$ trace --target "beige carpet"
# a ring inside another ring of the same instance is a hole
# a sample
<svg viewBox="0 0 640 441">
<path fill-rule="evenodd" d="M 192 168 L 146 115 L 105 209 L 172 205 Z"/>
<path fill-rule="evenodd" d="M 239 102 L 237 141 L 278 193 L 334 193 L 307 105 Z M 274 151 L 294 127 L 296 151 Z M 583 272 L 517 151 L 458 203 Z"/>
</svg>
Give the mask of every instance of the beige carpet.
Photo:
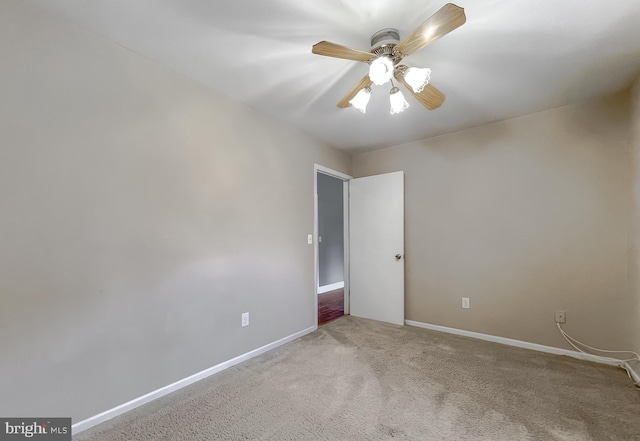
<svg viewBox="0 0 640 441">
<path fill-rule="evenodd" d="M 142 440 L 382 440 L 392 439 L 445 441 L 488 440 L 496 441 L 545 440 L 573 441 L 640 440 L 640 393 L 632 384 L 624 371 L 615 368 L 407 326 L 403 327 L 345 316 L 322 327 L 313 333 L 75 436 L 74 440 L 117 441 Z"/>
</svg>

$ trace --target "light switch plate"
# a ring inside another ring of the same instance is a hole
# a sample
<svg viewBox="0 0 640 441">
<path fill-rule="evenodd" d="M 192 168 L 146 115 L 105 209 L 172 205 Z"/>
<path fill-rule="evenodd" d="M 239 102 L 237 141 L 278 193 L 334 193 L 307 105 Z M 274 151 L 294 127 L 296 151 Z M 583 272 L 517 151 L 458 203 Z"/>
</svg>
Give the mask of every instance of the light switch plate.
<svg viewBox="0 0 640 441">
<path fill-rule="evenodd" d="M 307 239 L 307 243 L 310 244 L 314 243 L 313 242 L 313 238 L 312 234 L 309 234 Z"/>
</svg>

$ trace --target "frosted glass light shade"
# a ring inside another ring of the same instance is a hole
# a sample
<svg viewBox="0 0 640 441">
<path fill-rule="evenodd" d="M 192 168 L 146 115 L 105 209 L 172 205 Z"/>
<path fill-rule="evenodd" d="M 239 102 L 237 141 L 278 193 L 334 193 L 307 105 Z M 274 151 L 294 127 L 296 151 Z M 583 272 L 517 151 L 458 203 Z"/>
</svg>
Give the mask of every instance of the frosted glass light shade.
<svg viewBox="0 0 640 441">
<path fill-rule="evenodd" d="M 382 85 L 390 81 L 393 75 L 394 69 L 394 65 L 392 61 L 389 57 L 385 56 L 380 56 L 372 61 L 370 65 L 369 72 L 369 77 L 374 84 L 378 85 Z"/>
<path fill-rule="evenodd" d="M 420 68 L 410 67 L 405 71 L 404 75 L 404 79 L 406 83 L 410 86 L 415 93 L 420 93 L 428 83 L 430 79 L 430 75 L 431 71 L 429 68 Z"/>
<path fill-rule="evenodd" d="M 361 113 L 366 113 L 366 108 L 370 99 L 371 94 L 371 90 L 368 86 L 358 91 L 354 98 L 352 98 L 349 102 L 354 108 L 358 109 Z"/>
<path fill-rule="evenodd" d="M 396 114 L 400 113 L 410 106 L 405 99 L 401 91 L 397 87 L 393 87 L 390 92 L 390 114 Z"/>
</svg>

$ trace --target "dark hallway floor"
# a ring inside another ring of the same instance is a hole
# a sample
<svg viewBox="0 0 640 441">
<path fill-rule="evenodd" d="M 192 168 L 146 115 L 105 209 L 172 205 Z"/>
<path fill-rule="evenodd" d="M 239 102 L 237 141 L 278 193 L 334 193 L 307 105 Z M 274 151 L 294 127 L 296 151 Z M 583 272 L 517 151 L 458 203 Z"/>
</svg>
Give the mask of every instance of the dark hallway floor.
<svg viewBox="0 0 640 441">
<path fill-rule="evenodd" d="M 344 287 L 336 290 L 318 295 L 318 325 L 322 325 L 338 318 L 344 315 Z"/>
</svg>

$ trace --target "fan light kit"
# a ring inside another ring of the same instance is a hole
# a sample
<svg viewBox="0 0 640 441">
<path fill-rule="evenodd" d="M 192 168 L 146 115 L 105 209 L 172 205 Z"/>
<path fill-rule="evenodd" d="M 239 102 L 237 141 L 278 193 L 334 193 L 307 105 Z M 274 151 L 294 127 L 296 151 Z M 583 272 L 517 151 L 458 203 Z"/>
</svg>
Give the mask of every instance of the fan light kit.
<svg viewBox="0 0 640 441">
<path fill-rule="evenodd" d="M 382 29 L 371 36 L 371 52 L 366 52 L 350 48 L 326 41 L 322 41 L 314 45 L 312 49 L 313 54 L 364 62 L 369 64 L 369 72 L 338 104 L 339 108 L 353 107 L 365 114 L 372 93 L 371 84 L 379 86 L 391 82 L 391 88 L 389 97 L 391 114 L 396 114 L 405 110 L 409 105 L 401 91 L 393 82 L 393 77 L 405 87 L 426 109 L 433 110 L 441 106 L 445 98 L 444 94 L 430 84 L 431 70 L 427 68 L 409 67 L 400 63 L 405 57 L 425 47 L 432 42 L 452 31 L 466 22 L 464 8 L 448 3 L 400 42 L 398 30 L 391 28 Z"/>
<path fill-rule="evenodd" d="M 355 97 L 349 101 L 352 106 L 364 113 L 366 112 L 366 107 L 370 99 L 371 93 L 371 87 L 366 87 L 359 90 Z"/>
<path fill-rule="evenodd" d="M 369 77 L 374 84 L 379 85 L 383 85 L 391 80 L 393 75 L 394 67 L 393 61 L 389 57 L 385 56 L 380 56 L 374 59 L 370 64 L 369 71 Z"/>
</svg>

